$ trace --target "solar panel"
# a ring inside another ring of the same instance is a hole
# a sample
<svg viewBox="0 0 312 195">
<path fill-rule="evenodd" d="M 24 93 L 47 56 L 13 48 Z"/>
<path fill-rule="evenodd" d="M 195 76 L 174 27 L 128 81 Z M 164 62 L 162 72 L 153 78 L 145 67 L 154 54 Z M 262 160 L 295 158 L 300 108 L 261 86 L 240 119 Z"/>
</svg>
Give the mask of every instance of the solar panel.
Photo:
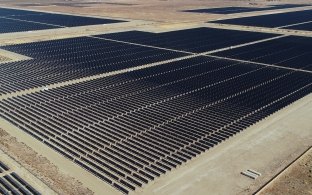
<svg viewBox="0 0 312 195">
<path fill-rule="evenodd" d="M 308 22 L 306 23 L 298 24 L 285 27 L 284 28 L 288 29 L 297 30 L 312 31 L 312 22 Z"/>
</svg>

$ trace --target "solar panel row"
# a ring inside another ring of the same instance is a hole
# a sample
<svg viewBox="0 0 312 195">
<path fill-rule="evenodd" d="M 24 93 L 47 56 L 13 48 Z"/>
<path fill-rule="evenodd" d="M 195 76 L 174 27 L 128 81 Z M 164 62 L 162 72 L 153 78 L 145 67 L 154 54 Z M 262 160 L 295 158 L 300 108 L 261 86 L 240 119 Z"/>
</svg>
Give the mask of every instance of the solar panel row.
<svg viewBox="0 0 312 195">
<path fill-rule="evenodd" d="M 40 14 L 40 12 L 37 12 L 25 10 L 12 9 L 6 8 L 0 8 L 0 17 L 10 16 L 19 15 L 27 15 L 36 14 Z"/>
<path fill-rule="evenodd" d="M 34 58 L 30 60 L 1 64 L 0 69 L 2 75 L 0 79 L 0 95 L 7 93 L 33 88 L 84 77 L 123 69 L 179 57 L 187 55 L 186 54 L 164 50 L 102 40 L 94 38 L 84 37 L 60 40 L 47 41 L 2 47 L 4 49 Z"/>
<path fill-rule="evenodd" d="M 193 29 L 183 30 L 169 32 L 159 33 L 151 33 L 135 31 L 117 33 L 101 35 L 95 36 L 98 37 L 117 40 L 136 43 L 179 50 L 191 52 L 205 52 L 241 44 L 277 36 L 276 34 L 261 33 L 253 32 L 231 30 L 208 28 L 197 28 Z"/>
<path fill-rule="evenodd" d="M 236 25 L 250 26 L 263 27 L 267 27 L 271 28 L 276 27 L 281 27 L 289 25 L 295 24 L 312 21 L 312 10 L 305 10 L 303 11 L 290 12 L 264 15 L 247 17 L 239 18 L 229 19 L 214 21 L 210 22 L 213 23 L 229 24 Z M 296 29 L 296 27 L 292 25 L 291 29 Z M 307 28 L 306 28 L 305 30 L 312 30 Z"/>
<path fill-rule="evenodd" d="M 30 134 L 126 194 L 189 160 L 287 105 L 311 92 L 312 88 L 312 77 L 307 73 L 284 70 L 249 64 L 241 64 L 230 61 L 204 57 L 198 57 L 190 59 L 165 64 L 151 68 L 103 78 L 32 94 L 11 98 L 0 102 L 1 116 Z"/>
<path fill-rule="evenodd" d="M 5 175 L 1 176 L 0 177 L 0 194 L 4 194 L 5 195 L 9 194 L 20 195 L 40 195 L 40 193 L 30 185 L 23 179 L 15 173 L 5 173 L 6 171 L 10 171 L 10 168 L 6 165 L 0 161 L 0 173 L 2 173 Z"/>
<path fill-rule="evenodd" d="M 294 68 L 312 71 L 312 49 L 311 51 L 312 39 L 309 37 L 303 37 L 290 36 L 282 38 L 276 39 L 269 41 L 246 46 L 229 50 L 216 53 L 213 55 L 224 57 L 232 58 L 241 60 L 245 60 L 258 62 L 262 63 L 278 65 L 278 66 Z"/>
</svg>

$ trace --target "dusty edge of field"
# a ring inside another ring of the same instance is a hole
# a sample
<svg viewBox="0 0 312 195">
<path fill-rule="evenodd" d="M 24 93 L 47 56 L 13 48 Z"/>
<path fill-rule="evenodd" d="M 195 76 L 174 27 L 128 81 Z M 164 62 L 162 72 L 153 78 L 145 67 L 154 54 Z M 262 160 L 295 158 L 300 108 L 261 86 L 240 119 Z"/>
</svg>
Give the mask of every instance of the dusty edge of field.
<svg viewBox="0 0 312 195">
<path fill-rule="evenodd" d="M 312 146 L 304 154 L 297 159 L 271 181 L 255 194 L 258 195 L 290 195 L 295 194 L 308 195 L 312 195 Z"/>
</svg>

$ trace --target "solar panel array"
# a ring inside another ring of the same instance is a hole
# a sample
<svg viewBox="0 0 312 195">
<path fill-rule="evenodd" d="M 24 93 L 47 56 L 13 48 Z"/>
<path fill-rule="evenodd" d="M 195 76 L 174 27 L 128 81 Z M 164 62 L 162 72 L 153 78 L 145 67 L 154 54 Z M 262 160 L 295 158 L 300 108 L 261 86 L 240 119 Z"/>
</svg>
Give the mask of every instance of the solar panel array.
<svg viewBox="0 0 312 195">
<path fill-rule="evenodd" d="M 0 78 L 1 83 L 0 88 L 0 95 L 27 89 L 38 87 L 42 87 L 47 85 L 95 75 L 138 66 L 167 60 L 185 56 L 190 54 L 182 52 L 167 50 L 170 49 L 181 49 L 187 51 L 209 51 L 232 45 L 245 43 L 249 41 L 253 41 L 277 36 L 273 34 L 267 34 L 226 30 L 221 34 L 222 30 L 210 28 L 199 28 L 197 29 L 183 30 L 175 32 L 164 33 L 158 34 L 134 31 L 123 33 L 118 33 L 98 36 L 101 38 L 88 37 L 81 37 L 68 39 L 47 41 L 7 46 L 1 47 L 3 49 L 33 58 L 34 59 L 15 62 L 9 62 L 1 65 L 0 68 L 4 76 Z M 102 38 L 107 38 L 142 44 L 142 45 L 124 43 L 111 40 L 103 40 Z M 150 47 L 148 45 L 163 47 L 165 49 Z M 224 37 L 229 38 L 223 41 Z"/>
<path fill-rule="evenodd" d="M 185 10 L 185 12 L 201 13 L 220 14 L 232 14 L 248 12 L 261 11 L 268 11 L 280 9 L 286 9 L 299 7 L 310 6 L 307 4 L 282 4 L 278 5 L 273 5 L 265 7 L 227 7 L 213 8 L 209 8 L 190 10 Z"/>
<path fill-rule="evenodd" d="M 98 18 L 94 18 L 81 16 L 77 16 L 60 14 L 40 13 L 40 15 L 22 15 L 10 16 L 10 18 L 18 19 L 23 20 L 36 22 L 45 23 L 52 25 L 56 25 L 66 27 L 70 27 L 81 26 L 90 25 L 107 24 L 123 22 L 124 21 L 110 19 Z"/>
<path fill-rule="evenodd" d="M 300 69 L 312 71 L 312 49 L 311 51 L 312 39 L 309 37 L 303 37 L 290 36 L 282 38 L 276 39 L 264 42 L 224 51 L 212 54 L 218 56 L 232 58 L 241 60 L 245 60 L 263 63 L 277 65 L 283 67 L 287 67 Z"/>
<path fill-rule="evenodd" d="M 97 36 L 98 37 L 117 40 L 148 45 L 173 49 L 191 52 L 205 52 L 222 48 L 246 43 L 276 36 L 278 35 L 273 34 L 268 34 L 253 32 L 230 30 L 219 29 L 209 28 L 195 28 L 193 29 L 183 30 L 160 33 L 150 33 L 137 31 L 133 31 L 117 33 L 101 35 Z"/>
<path fill-rule="evenodd" d="M 0 8 L 0 33 L 20 32 L 27 31 L 40 30 L 67 27 L 83 26 L 88 25 L 107 24 L 123 22 L 124 21 L 118 20 L 99 18 L 93 18 L 89 17 L 68 15 L 60 14 L 56 14 L 40 12 L 23 10 L 12 9 Z"/>
<path fill-rule="evenodd" d="M 278 35 L 273 34 L 206 28 L 192 29 L 161 33 L 153 33 L 134 31 L 102 35 L 15 45 L 1 47 L 5 49 L 34 59 L 1 64 L 0 95 L 18 91 L 129 68 L 157 62 L 161 65 L 143 69 L 77 83 L 56 88 L 0 100 L 0 117 L 5 119 L 114 187 L 126 194 L 143 186 L 213 147 L 286 106 L 312 92 L 312 73 L 290 70 L 282 67 L 300 68 L 311 71 L 311 38 L 289 36 L 216 53 L 217 56 L 277 65 L 281 68 L 275 68 L 250 62 L 243 63 L 230 59 L 221 59 L 211 56 L 191 56 L 192 53 L 206 52 L 274 37 Z M 165 61 L 188 55 L 189 58 L 170 62 Z M 24 13 L 25 18 L 32 20 L 36 15 Z M 53 23 L 54 18 L 47 16 L 41 19 L 43 23 L 47 18 Z M 9 17 L 20 18 L 17 13 Z"/>
<path fill-rule="evenodd" d="M 40 87 L 51 84 L 80 78 L 118 70 L 170 59 L 184 56 L 187 54 L 177 52 L 134 45 L 121 43 L 86 37 L 47 41 L 1 47 L 3 49 L 15 52 L 32 58 L 34 59 L 1 64 L 0 69 L 2 75 L 0 78 L 0 95 L 36 87 Z"/>
<path fill-rule="evenodd" d="M 23 130 L 124 193 L 127 193 L 144 185 L 175 168 L 271 114 L 310 93 L 312 89 L 312 79 L 311 74 L 236 62 L 206 57 L 197 57 L 123 74 L 98 79 L 41 92 L 10 98 L 0 102 L 1 116 Z"/>
<path fill-rule="evenodd" d="M 239 18 L 229 19 L 214 21 L 210 22 L 213 23 L 227 24 L 236 25 L 250 26 L 263 27 L 270 27 L 268 28 L 277 27 L 282 27 L 295 24 L 312 21 L 312 10 L 306 10 L 302 11 L 290 12 L 265 15 L 247 17 Z M 291 29 L 296 29 L 296 27 L 292 25 Z M 305 30 L 312 30 L 307 28 L 306 28 Z"/>
<path fill-rule="evenodd" d="M 4 175 L 2 176 L 0 176 L 0 194 L 7 195 L 11 194 L 16 195 L 40 195 L 40 193 L 30 185 L 23 179 L 17 174 L 15 172 L 11 172 L 9 167 L 2 162 L 0 160 L 0 173 Z"/>
<path fill-rule="evenodd" d="M 17 32 L 32 31 L 39 30 L 54 29 L 59 27 L 57 27 L 44 24 L 34 23 L 22 21 L 20 21 L 4 18 L 0 18 L 0 24 L 1 28 L 0 29 L 0 33 L 6 33 Z"/>
</svg>

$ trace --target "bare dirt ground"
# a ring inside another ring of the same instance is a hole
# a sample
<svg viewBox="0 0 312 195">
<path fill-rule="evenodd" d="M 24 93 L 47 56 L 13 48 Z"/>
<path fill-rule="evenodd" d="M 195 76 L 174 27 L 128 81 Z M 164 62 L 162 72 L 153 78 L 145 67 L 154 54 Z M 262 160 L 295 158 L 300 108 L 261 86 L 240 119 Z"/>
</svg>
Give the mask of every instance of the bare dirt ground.
<svg viewBox="0 0 312 195">
<path fill-rule="evenodd" d="M 3 62 L 10 60 L 10 59 L 4 56 L 1 56 L 0 54 L 0 63 Z"/>
<path fill-rule="evenodd" d="M 184 10 L 214 7 L 234 6 L 255 7 L 265 7 L 265 5 L 295 3 L 297 4 L 302 3 L 307 4 L 312 3 L 312 0 L 281 0 L 277 1 L 257 0 L 244 0 L 240 1 L 222 0 L 191 0 L 187 1 L 175 0 L 105 0 L 101 1 L 91 0 L 87 1 L 79 0 L 66 1 L 58 0 L 47 1 L 43 0 L 35 0 L 23 2 L 16 0 L 0 0 L 0 4 L 10 6 L 22 8 L 70 13 L 98 16 L 103 16 L 117 18 L 132 19 L 165 22 L 194 22 L 205 21 L 222 17 L 222 15 L 181 12 Z"/>
<path fill-rule="evenodd" d="M 274 180 L 263 189 L 259 194 L 264 195 L 291 195 L 295 194 L 306 195 L 312 195 L 312 149 L 311 149 L 295 162 L 287 169 L 283 172 Z"/>
<path fill-rule="evenodd" d="M 79 181 L 60 172 L 56 166 L 51 163 L 45 158 L 38 154 L 31 148 L 21 142 L 18 142 L 15 138 L 11 136 L 4 130 L 0 129 L 0 149 L 11 156 L 15 160 L 40 179 L 56 192 L 60 194 L 70 194 L 74 195 L 81 194 L 93 194 L 91 190 L 84 188 Z"/>
</svg>

